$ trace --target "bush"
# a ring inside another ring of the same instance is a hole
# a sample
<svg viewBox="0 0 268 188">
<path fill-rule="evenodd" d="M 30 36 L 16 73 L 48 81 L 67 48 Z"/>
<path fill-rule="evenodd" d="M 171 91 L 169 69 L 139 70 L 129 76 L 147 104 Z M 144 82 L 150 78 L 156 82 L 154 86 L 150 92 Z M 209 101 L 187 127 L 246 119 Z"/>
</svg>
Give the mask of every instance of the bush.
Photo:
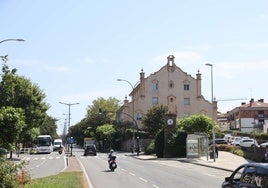
<svg viewBox="0 0 268 188">
<path fill-rule="evenodd" d="M 30 177 L 29 173 L 22 169 L 24 167 L 25 163 L 25 162 L 20 163 L 18 164 L 14 164 L 14 163 L 10 161 L 6 161 L 2 159 L 0 159 L 0 187 L 20 187 L 30 181 Z"/>
<path fill-rule="evenodd" d="M 234 146 L 233 145 L 223 144 L 218 144 L 217 147 L 218 145 L 218 150 L 221 151 L 231 152 L 234 148 Z"/>
<path fill-rule="evenodd" d="M 0 148 L 0 158 L 4 158 L 5 156 L 8 152 L 5 148 Z"/>
<path fill-rule="evenodd" d="M 155 140 L 155 152 L 157 157 L 159 158 L 163 158 L 164 142 L 164 132 L 162 128 L 157 134 Z"/>
<path fill-rule="evenodd" d="M 150 155 L 155 153 L 155 144 L 156 143 L 152 142 L 146 147 L 145 152 L 146 155 Z"/>
<path fill-rule="evenodd" d="M 238 155 L 239 156 L 244 157 L 244 151 L 239 147 L 234 147 L 231 152 L 234 154 Z"/>
<path fill-rule="evenodd" d="M 186 146 L 187 134 L 188 133 L 179 131 L 178 130 L 177 135 L 175 139 L 175 144 L 174 142 L 176 150 L 175 157 L 186 157 Z"/>
</svg>

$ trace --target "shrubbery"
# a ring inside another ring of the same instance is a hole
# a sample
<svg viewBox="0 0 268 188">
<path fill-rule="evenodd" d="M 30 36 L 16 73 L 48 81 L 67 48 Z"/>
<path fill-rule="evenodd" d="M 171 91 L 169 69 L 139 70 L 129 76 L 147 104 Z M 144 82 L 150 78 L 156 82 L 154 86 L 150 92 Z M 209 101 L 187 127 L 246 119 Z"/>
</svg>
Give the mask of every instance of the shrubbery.
<svg viewBox="0 0 268 188">
<path fill-rule="evenodd" d="M 155 140 L 155 152 L 157 157 L 159 158 L 163 158 L 164 142 L 164 132 L 162 128 L 157 134 Z"/>
<path fill-rule="evenodd" d="M 0 187 L 23 187 L 26 183 L 30 181 L 30 176 L 28 172 L 23 169 L 23 168 L 26 163 L 24 162 L 17 164 L 13 164 L 15 163 L 11 161 L 7 161 L 3 159 L 0 159 Z"/>
<path fill-rule="evenodd" d="M 155 144 L 156 143 L 152 142 L 145 148 L 145 153 L 146 155 L 150 155 L 155 153 Z"/>
</svg>

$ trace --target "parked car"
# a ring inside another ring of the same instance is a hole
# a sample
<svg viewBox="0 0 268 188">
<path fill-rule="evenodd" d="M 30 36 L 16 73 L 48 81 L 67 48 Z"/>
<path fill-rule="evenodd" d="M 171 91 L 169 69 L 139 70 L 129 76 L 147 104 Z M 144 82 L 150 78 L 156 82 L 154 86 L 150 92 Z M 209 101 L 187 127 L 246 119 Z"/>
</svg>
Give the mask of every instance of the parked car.
<svg viewBox="0 0 268 188">
<path fill-rule="evenodd" d="M 224 138 L 227 142 L 232 136 L 231 134 L 225 134 L 224 137 Z"/>
<path fill-rule="evenodd" d="M 231 176 L 225 178 L 225 180 L 222 185 L 222 188 L 231 188 L 229 187 L 238 188 L 246 187 L 255 188 L 267 188 L 268 186 L 268 164 L 266 163 L 249 163 L 239 166 L 231 175 Z"/>
<path fill-rule="evenodd" d="M 266 142 L 265 142 L 261 144 L 260 143 L 260 147 L 267 147 L 268 145 L 268 141 Z"/>
<path fill-rule="evenodd" d="M 240 145 L 241 140 L 246 139 L 252 139 L 249 137 L 234 137 L 233 140 L 234 141 L 230 144 L 235 146 Z"/>
<path fill-rule="evenodd" d="M 233 137 L 233 139 L 231 140 L 233 140 L 231 144 L 232 145 L 237 146 L 235 145 L 239 144 L 242 139 L 242 137 Z"/>
<path fill-rule="evenodd" d="M 252 147 L 257 146 L 258 148 L 258 144 L 256 140 L 254 139 L 241 139 L 239 143 L 236 144 L 236 146 L 247 147 Z"/>
<path fill-rule="evenodd" d="M 96 148 L 95 144 L 92 144 L 85 146 L 84 152 L 84 156 L 91 155 L 92 155 L 96 156 L 97 154 Z"/>
</svg>

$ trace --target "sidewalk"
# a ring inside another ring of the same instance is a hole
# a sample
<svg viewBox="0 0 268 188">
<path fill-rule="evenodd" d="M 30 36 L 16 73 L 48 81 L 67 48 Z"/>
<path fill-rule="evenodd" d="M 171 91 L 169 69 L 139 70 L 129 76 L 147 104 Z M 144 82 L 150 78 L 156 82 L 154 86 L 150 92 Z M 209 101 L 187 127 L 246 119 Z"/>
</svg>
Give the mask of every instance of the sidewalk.
<svg viewBox="0 0 268 188">
<path fill-rule="evenodd" d="M 233 154 L 229 152 L 221 151 L 219 151 L 219 158 L 215 158 L 215 163 L 213 159 L 207 158 L 207 156 L 199 158 L 165 158 L 168 160 L 176 160 L 181 162 L 185 162 L 193 164 L 198 165 L 224 170 L 232 172 L 234 170 L 239 166 L 245 163 L 249 163 L 251 161 L 249 161 L 244 158 L 237 155 Z M 142 154 L 138 156 L 133 156 L 136 158 L 143 160 L 158 160 L 156 156 L 148 155 L 142 155 Z"/>
<path fill-rule="evenodd" d="M 65 170 L 64 168 L 64 172 L 77 171 L 82 171 L 82 169 L 79 163 L 77 158 L 74 156 L 66 156 L 66 160 L 67 166 Z"/>
</svg>

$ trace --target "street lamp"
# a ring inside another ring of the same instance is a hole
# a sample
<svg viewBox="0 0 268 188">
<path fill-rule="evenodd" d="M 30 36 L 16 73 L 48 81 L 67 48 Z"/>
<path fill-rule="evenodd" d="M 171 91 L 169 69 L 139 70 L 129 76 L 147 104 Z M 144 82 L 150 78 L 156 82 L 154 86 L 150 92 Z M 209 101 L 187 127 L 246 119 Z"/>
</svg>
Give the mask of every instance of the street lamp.
<svg viewBox="0 0 268 188">
<path fill-rule="evenodd" d="M 58 102 L 61 104 L 69 106 L 68 107 L 68 130 L 69 132 L 70 124 L 70 107 L 73 105 L 77 105 L 80 103 L 70 103 Z M 67 140 L 68 146 L 68 153 L 69 151 L 69 144 Z"/>
<path fill-rule="evenodd" d="M 7 39 L 0 41 L 0 43 L 2 43 L 8 41 L 15 41 L 24 42 L 26 40 L 22 39 Z"/>
<path fill-rule="evenodd" d="M 212 67 L 211 68 L 211 95 L 212 109 L 212 113 L 211 111 L 212 115 L 212 128 L 213 144 L 213 159 L 215 163 L 215 137 L 214 122 L 214 104 L 213 89 L 213 64 L 210 64 L 208 63 L 204 65 Z"/>
<path fill-rule="evenodd" d="M 132 106 L 133 104 L 132 109 L 132 117 L 134 121 L 133 123 L 135 123 L 134 110 L 134 92 L 135 86 L 140 82 L 137 82 L 133 87 L 133 84 L 127 80 L 121 79 L 117 79 L 117 81 L 121 81 L 126 82 L 131 86 L 133 94 L 132 92 L 132 104 L 133 102 Z M 135 129 L 133 129 L 133 135 L 132 140 L 133 144 L 132 153 L 134 153 L 135 149 Z"/>
</svg>

